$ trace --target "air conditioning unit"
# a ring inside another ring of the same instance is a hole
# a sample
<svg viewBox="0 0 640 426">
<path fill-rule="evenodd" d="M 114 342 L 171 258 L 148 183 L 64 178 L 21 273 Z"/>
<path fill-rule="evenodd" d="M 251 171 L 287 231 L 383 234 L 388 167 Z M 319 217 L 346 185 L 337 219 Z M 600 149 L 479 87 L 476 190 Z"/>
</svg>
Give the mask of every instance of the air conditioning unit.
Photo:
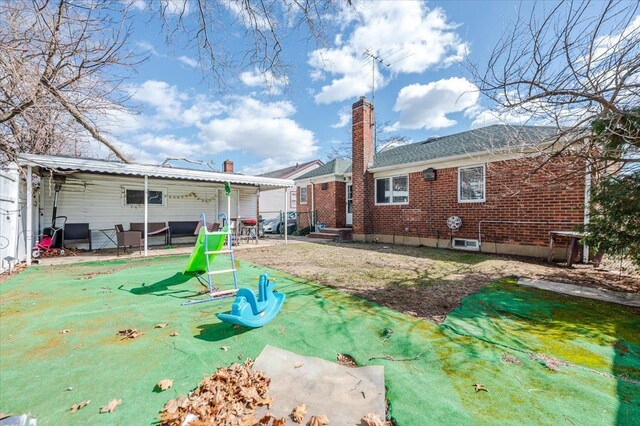
<svg viewBox="0 0 640 426">
<path fill-rule="evenodd" d="M 456 249 L 474 251 L 479 251 L 480 248 L 478 240 L 470 239 L 454 238 L 452 241 L 452 248 Z"/>
</svg>

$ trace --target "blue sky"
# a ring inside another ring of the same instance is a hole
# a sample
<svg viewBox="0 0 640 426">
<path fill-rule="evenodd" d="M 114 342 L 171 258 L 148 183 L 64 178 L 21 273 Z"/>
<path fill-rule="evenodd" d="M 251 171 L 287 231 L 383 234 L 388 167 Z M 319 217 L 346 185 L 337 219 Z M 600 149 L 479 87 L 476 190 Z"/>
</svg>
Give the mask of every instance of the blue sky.
<svg viewBox="0 0 640 426">
<path fill-rule="evenodd" d="M 285 59 L 291 67 L 286 80 L 275 80 L 270 87 L 265 87 L 263 78 L 250 68 L 230 76 L 228 89 L 223 93 L 201 73 L 195 49 L 182 49 L 179 41 L 168 46 L 158 22 L 142 7 L 133 9 L 133 33 L 130 46 L 140 52 L 149 52 L 149 57 L 124 84 L 130 98 L 131 113 L 116 113 L 106 126 L 111 137 L 137 162 L 160 162 L 166 157 L 186 157 L 196 160 L 212 160 L 219 168 L 225 158 L 233 159 L 237 172 L 258 173 L 317 158 L 324 160 L 332 145 L 350 140 L 350 105 L 363 95 L 371 97 L 371 63 L 363 59 L 362 52 L 366 49 L 379 53 L 391 67 L 377 67 L 376 112 L 378 124 L 388 123 L 387 135 L 399 135 L 417 141 L 436 135 L 448 134 L 492 123 L 468 73 L 460 62 L 468 60 L 482 64 L 506 27 L 515 17 L 519 3 L 506 1 L 361 1 L 353 8 L 333 18 L 334 25 L 327 37 L 328 43 L 323 50 L 306 41 L 304 34 L 287 39 Z M 225 42 L 229 50 L 239 50 L 242 31 L 231 27 Z"/>
</svg>

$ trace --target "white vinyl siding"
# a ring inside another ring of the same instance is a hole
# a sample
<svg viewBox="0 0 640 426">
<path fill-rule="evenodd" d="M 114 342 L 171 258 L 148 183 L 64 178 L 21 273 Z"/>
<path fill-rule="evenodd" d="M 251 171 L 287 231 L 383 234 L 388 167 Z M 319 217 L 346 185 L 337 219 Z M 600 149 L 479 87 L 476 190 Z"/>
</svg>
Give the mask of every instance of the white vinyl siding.
<svg viewBox="0 0 640 426">
<path fill-rule="evenodd" d="M 107 239 L 98 229 L 113 229 L 116 224 L 122 224 L 127 230 L 130 222 L 144 222 L 144 205 L 125 205 L 124 200 L 126 188 L 142 188 L 143 178 L 127 177 L 81 173 L 67 176 L 61 188 L 58 205 L 57 216 L 67 216 L 67 223 L 88 223 L 92 233 L 92 245 L 94 249 L 100 248 Z M 189 221 L 197 221 L 204 211 L 208 221 L 217 221 L 218 212 L 227 212 L 227 201 L 223 184 L 149 178 L 149 190 L 163 189 L 165 198 L 163 207 L 149 205 L 148 222 Z M 231 217 L 256 218 L 257 210 L 256 187 L 232 185 L 231 200 Z M 49 185 L 49 179 L 43 179 L 41 183 L 42 199 L 40 227 L 50 226 L 51 220 L 54 187 Z M 162 243 L 162 239 L 149 239 L 150 244 Z M 105 248 L 110 248 L 114 245 L 109 243 Z"/>
<path fill-rule="evenodd" d="M 408 204 L 409 200 L 409 180 L 408 175 L 400 175 L 402 176 L 397 176 L 375 179 L 375 205 L 401 205 Z"/>
<path fill-rule="evenodd" d="M 485 202 L 486 180 L 486 170 L 484 165 L 475 165 L 477 166 L 463 167 L 458 168 L 458 202 L 462 203 Z"/>
</svg>

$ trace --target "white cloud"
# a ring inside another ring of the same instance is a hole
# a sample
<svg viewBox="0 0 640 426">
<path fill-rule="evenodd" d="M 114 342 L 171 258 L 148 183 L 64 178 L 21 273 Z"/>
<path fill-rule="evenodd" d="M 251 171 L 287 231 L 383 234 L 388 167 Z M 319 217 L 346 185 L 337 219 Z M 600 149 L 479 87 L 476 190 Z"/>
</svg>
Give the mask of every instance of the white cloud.
<svg viewBox="0 0 640 426">
<path fill-rule="evenodd" d="M 447 114 L 458 112 L 462 112 L 476 104 L 479 96 L 478 88 L 465 78 L 452 77 L 452 78 L 439 80 L 425 85 L 415 84 L 403 87 L 398 94 L 393 110 L 400 113 L 400 117 L 396 127 L 414 129 L 441 129 L 455 125 L 456 121 L 448 117 Z"/>
<path fill-rule="evenodd" d="M 160 157 L 164 158 L 169 157 L 184 157 L 188 158 L 199 152 L 201 148 L 199 144 L 189 143 L 186 138 L 178 138 L 173 135 L 162 135 L 144 134 L 137 137 L 138 144 L 142 147 L 159 152 Z"/>
<path fill-rule="evenodd" d="M 350 124 L 352 117 L 352 113 L 350 107 L 346 106 L 344 106 L 338 111 L 339 118 L 338 122 L 330 126 L 333 128 L 343 128 Z"/>
<path fill-rule="evenodd" d="M 394 75 L 402 73 L 420 73 L 432 67 L 447 66 L 464 58 L 468 53 L 469 47 L 455 32 L 457 26 L 448 22 L 444 12 L 441 8 L 427 9 L 422 2 L 403 2 L 382 1 L 363 4 L 357 3 L 350 12 L 346 9 L 340 14 L 339 23 L 343 28 L 354 28 L 349 34 L 339 34 L 335 39 L 335 47 L 315 50 L 309 54 L 308 62 L 312 68 L 311 75 L 313 80 L 319 80 L 322 75 L 330 75 L 332 80 L 315 95 L 315 102 L 325 104 L 340 101 L 363 95 L 371 90 L 372 69 L 371 61 L 363 58 L 363 51 L 370 51 L 380 56 L 390 67 L 381 67 L 379 63 L 375 63 L 376 88 L 384 87 Z M 380 75 L 381 68 L 389 71 L 390 77 L 386 78 Z"/>
<path fill-rule="evenodd" d="M 190 10 L 189 0 L 160 0 L 160 7 L 166 14 L 171 15 L 179 15 L 183 14 L 185 15 L 189 14 Z"/>
<path fill-rule="evenodd" d="M 146 41 L 142 40 L 141 41 L 137 41 L 135 42 L 136 46 L 145 51 L 153 55 L 154 56 L 164 57 L 165 55 L 160 54 L 157 50 L 154 45 Z"/>
<path fill-rule="evenodd" d="M 303 128 L 291 117 L 295 112 L 295 107 L 287 101 L 264 103 L 251 97 L 236 97 L 230 107 L 226 118 L 217 118 L 200 127 L 201 131 L 199 137 L 203 141 L 208 152 L 213 153 L 235 150 L 254 156 L 265 158 L 275 158 L 283 162 L 302 161 L 311 158 L 318 149 L 313 132 Z"/>
<path fill-rule="evenodd" d="M 281 94 L 284 88 L 288 85 L 289 81 L 286 76 L 276 76 L 273 72 L 269 71 L 262 73 L 257 70 L 243 72 L 239 75 L 241 82 L 248 87 L 260 87 L 264 89 L 264 93 L 272 95 L 277 95 Z"/>
<path fill-rule="evenodd" d="M 184 64 L 190 67 L 194 68 L 198 66 L 198 62 L 197 61 L 186 56 L 183 55 L 178 57 L 178 60 Z"/>
</svg>

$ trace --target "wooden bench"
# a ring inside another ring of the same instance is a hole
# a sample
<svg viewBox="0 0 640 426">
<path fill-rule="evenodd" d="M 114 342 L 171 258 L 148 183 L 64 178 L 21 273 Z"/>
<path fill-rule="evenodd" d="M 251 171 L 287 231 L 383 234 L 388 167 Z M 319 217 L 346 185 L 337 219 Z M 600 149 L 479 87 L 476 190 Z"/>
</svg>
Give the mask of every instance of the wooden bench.
<svg viewBox="0 0 640 426">
<path fill-rule="evenodd" d="M 146 237 L 164 236 L 166 245 L 171 245 L 171 231 L 170 227 L 165 224 L 167 223 L 157 223 L 151 222 L 147 224 L 147 233 Z M 144 233 L 144 223 L 130 223 L 130 230 L 135 231 L 139 231 L 143 234 L 143 239 L 145 238 Z"/>
</svg>

